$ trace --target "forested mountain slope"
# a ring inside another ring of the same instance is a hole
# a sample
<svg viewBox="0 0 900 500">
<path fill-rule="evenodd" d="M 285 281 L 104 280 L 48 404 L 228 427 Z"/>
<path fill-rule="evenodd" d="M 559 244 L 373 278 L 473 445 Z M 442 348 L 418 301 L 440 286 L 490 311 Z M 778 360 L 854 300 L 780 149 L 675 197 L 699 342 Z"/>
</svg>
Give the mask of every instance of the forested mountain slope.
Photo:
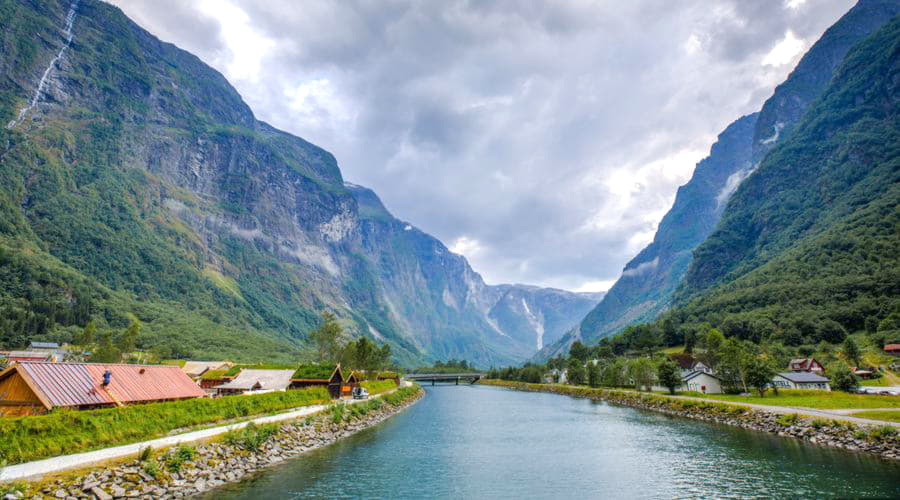
<svg viewBox="0 0 900 500">
<path fill-rule="evenodd" d="M 759 112 L 742 118 L 733 123 L 720 135 L 709 156 L 698 164 L 691 180 L 679 189 L 673 207 L 662 220 L 653 242 L 626 265 L 622 275 L 599 305 L 587 315 L 583 321 L 557 344 L 543 350 L 537 358 L 544 359 L 565 351 L 574 340 L 581 339 L 592 341 L 615 334 L 627 325 L 652 320 L 672 305 L 674 292 L 682 282 L 693 257 L 692 251 L 711 234 L 723 213 L 731 195 L 746 178 L 751 175 L 770 150 L 790 135 L 810 104 L 823 93 L 831 81 L 836 69 L 852 46 L 879 28 L 900 12 L 900 2 L 885 0 L 862 0 L 824 33 L 803 57 L 784 83 L 778 86 Z"/>
<path fill-rule="evenodd" d="M 766 156 L 757 170 L 743 183 L 732 198 L 717 229 L 698 249 L 677 299 L 684 305 L 676 312 L 683 321 L 702 320 L 756 322 L 752 336 L 773 331 L 794 337 L 817 335 L 798 325 L 820 324 L 825 319 L 839 323 L 846 331 L 862 330 L 868 317 L 881 318 L 900 305 L 900 123 L 897 113 L 900 102 L 900 17 L 895 19 L 852 49 L 838 70 L 826 93 L 812 104 L 793 132 Z"/>
<path fill-rule="evenodd" d="M 0 344 L 18 347 L 35 338 L 68 340 L 92 317 L 101 330 L 122 329 L 136 316 L 144 325 L 138 346 L 166 356 L 223 357 L 248 360 L 288 359 L 302 353 L 323 309 L 336 312 L 350 332 L 391 343 L 397 361 L 406 364 L 456 357 L 486 364 L 520 361 L 534 353 L 537 332 L 501 329 L 488 315 L 502 293 L 485 285 L 462 257 L 449 252 L 440 242 L 362 201 L 360 189 L 346 187 L 334 156 L 316 146 L 261 122 L 222 76 L 192 55 L 147 33 L 114 7 L 96 0 L 68 1 L 0 0 L 0 123 L 5 125 L 0 132 Z M 566 293 L 565 299 L 586 312 L 585 297 Z"/>
</svg>

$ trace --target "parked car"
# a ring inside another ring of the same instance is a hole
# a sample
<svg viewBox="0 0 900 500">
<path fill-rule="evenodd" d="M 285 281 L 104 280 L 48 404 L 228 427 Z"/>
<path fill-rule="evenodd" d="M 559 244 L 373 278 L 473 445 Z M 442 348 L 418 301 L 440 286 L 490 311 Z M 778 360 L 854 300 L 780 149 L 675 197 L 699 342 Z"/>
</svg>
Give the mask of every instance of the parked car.
<svg viewBox="0 0 900 500">
<path fill-rule="evenodd" d="M 353 399 L 366 399 L 369 397 L 369 393 L 367 389 L 362 387 L 355 387 L 352 392 Z"/>
</svg>

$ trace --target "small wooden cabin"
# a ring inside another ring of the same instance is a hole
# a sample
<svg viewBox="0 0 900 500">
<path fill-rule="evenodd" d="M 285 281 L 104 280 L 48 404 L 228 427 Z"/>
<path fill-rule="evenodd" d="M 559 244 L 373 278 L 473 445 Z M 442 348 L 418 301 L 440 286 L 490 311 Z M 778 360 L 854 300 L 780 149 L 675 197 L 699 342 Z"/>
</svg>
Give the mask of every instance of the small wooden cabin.
<svg viewBox="0 0 900 500">
<path fill-rule="evenodd" d="M 32 362 L 20 362 L 0 372 L 0 416 L 18 416 L 43 414 L 55 408 L 87 409 L 196 398 L 205 396 L 204 392 L 176 366 L 103 364 Z"/>
<path fill-rule="evenodd" d="M 233 380 L 240 372 L 240 370 L 233 370 L 233 368 L 228 369 L 212 370 L 208 370 L 203 373 L 198 380 L 200 387 L 209 392 L 215 392 L 216 387 L 227 383 Z"/>
<path fill-rule="evenodd" d="M 341 387 L 340 393 L 341 397 L 352 397 L 352 392 L 354 388 L 360 386 L 360 379 L 356 372 L 350 372 L 350 374 L 344 378 Z"/>
<path fill-rule="evenodd" d="M 291 388 L 295 389 L 318 386 L 323 386 L 327 388 L 332 398 L 336 399 L 340 398 L 343 392 L 344 377 L 341 371 L 340 364 L 308 364 L 300 365 L 295 371 L 291 380 Z"/>
<path fill-rule="evenodd" d="M 398 387 L 400 384 L 400 375 L 396 372 L 386 371 L 382 371 L 376 376 L 376 380 L 390 380 L 394 382 Z"/>
<path fill-rule="evenodd" d="M 198 381 L 202 375 L 207 372 L 213 370 L 227 370 L 234 366 L 234 363 L 223 361 L 186 361 L 180 368 L 191 378 Z"/>
</svg>

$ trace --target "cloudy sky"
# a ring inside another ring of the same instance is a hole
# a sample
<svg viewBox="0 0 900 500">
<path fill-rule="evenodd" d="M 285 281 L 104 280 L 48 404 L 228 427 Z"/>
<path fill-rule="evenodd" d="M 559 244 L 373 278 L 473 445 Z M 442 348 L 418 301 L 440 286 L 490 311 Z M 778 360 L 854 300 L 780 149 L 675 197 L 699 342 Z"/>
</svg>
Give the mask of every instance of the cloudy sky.
<svg viewBox="0 0 900 500">
<path fill-rule="evenodd" d="M 453 251 L 464 254 L 489 283 L 520 282 L 577 290 L 605 290 L 618 277 L 625 263 L 651 240 L 660 219 L 672 204 L 677 187 L 688 180 L 696 162 L 705 156 L 719 131 L 739 116 L 756 111 L 814 41 L 854 3 L 850 0 L 738 0 L 520 1 L 266 0 L 114 0 L 127 14 L 159 37 L 194 53 L 228 77 L 259 118 L 334 152 L 347 180 L 374 188 L 395 215 L 442 239 Z"/>
</svg>

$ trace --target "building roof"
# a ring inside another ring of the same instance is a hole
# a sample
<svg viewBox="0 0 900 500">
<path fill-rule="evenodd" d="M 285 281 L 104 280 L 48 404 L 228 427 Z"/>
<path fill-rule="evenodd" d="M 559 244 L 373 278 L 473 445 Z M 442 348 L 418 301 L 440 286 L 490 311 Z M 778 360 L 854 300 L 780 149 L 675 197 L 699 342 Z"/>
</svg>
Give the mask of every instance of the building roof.
<svg viewBox="0 0 900 500">
<path fill-rule="evenodd" d="M 829 379 L 818 374 L 807 372 L 784 372 L 776 374 L 792 382 L 799 383 L 825 383 L 829 382 Z"/>
<path fill-rule="evenodd" d="M 192 377 L 199 377 L 209 370 L 226 370 L 232 366 L 232 363 L 223 361 L 187 361 L 181 367 L 182 371 Z"/>
<path fill-rule="evenodd" d="M 683 370 L 688 370 L 692 368 L 697 361 L 691 353 L 674 353 L 669 355 L 669 358 L 673 361 Z"/>
<path fill-rule="evenodd" d="M 59 349 L 61 344 L 54 342 L 39 342 L 31 341 L 28 349 Z"/>
<path fill-rule="evenodd" d="M 10 358 L 26 358 L 45 359 L 50 357 L 51 353 L 44 351 L 6 351 L 5 355 Z"/>
<path fill-rule="evenodd" d="M 305 364 L 300 366 L 293 372 L 293 378 L 300 380 L 330 380 L 335 373 L 336 372 L 340 372 L 340 364 Z"/>
<path fill-rule="evenodd" d="M 719 377 L 713 374 L 701 370 L 697 370 L 689 373 L 682 377 L 682 381 L 686 382 L 701 375 L 705 375 L 715 379 L 719 381 Z"/>
<path fill-rule="evenodd" d="M 900 344 L 888 344 L 884 346 L 884 350 L 887 351 L 900 351 Z"/>
<path fill-rule="evenodd" d="M 216 386 L 217 389 L 258 390 L 285 390 L 290 384 L 294 370 L 271 370 L 243 369 L 236 378 L 222 385 Z"/>
<path fill-rule="evenodd" d="M 47 408 L 60 407 L 119 404 L 205 397 L 204 391 L 176 366 L 107 364 L 29 362 L 21 362 L 0 373 L 0 380 L 17 371 Z M 105 371 L 111 372 L 110 385 L 102 386 Z"/>
<path fill-rule="evenodd" d="M 822 365 L 818 361 L 813 358 L 799 358 L 795 359 L 792 359 L 789 364 L 789 370 L 810 370 L 814 362 L 820 366 Z"/>
</svg>

